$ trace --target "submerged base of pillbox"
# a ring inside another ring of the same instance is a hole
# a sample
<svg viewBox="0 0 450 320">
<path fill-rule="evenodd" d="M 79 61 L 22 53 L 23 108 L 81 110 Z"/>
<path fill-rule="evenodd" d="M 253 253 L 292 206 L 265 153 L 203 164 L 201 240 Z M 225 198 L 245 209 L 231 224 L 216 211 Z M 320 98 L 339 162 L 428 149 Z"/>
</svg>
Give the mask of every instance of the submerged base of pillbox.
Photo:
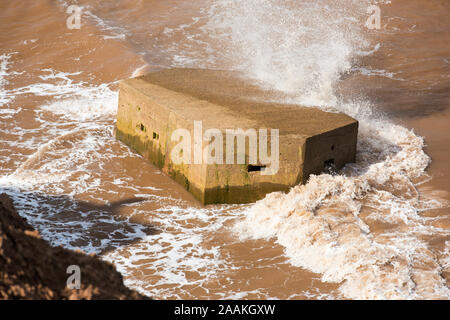
<svg viewBox="0 0 450 320">
<path fill-rule="evenodd" d="M 276 191 L 287 191 L 290 187 L 306 182 L 310 174 L 318 174 L 332 167 L 338 169 L 355 160 L 358 128 L 358 121 L 344 114 L 327 112 L 314 108 L 266 101 L 281 101 L 274 98 L 276 93 L 265 90 L 243 78 L 237 72 L 194 69 L 167 69 L 136 78 L 121 81 L 116 131 L 116 137 L 168 174 L 189 191 L 203 204 L 224 203 L 248 203 L 261 199 L 268 193 Z"/>
</svg>

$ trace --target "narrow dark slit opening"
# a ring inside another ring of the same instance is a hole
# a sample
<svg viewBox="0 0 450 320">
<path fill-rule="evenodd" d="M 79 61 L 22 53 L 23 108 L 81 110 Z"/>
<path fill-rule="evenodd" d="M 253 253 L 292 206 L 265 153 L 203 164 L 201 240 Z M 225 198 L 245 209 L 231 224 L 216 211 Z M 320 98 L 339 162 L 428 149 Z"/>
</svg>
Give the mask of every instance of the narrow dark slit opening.
<svg viewBox="0 0 450 320">
<path fill-rule="evenodd" d="M 155 132 L 153 132 L 153 139 L 159 139 L 159 134 L 158 134 Z"/>
<path fill-rule="evenodd" d="M 140 124 L 140 130 L 144 132 L 146 131 L 146 127 L 142 124 Z"/>
<path fill-rule="evenodd" d="M 324 172 L 332 175 L 336 174 L 336 169 L 334 159 L 330 159 L 325 161 L 324 162 Z"/>
<path fill-rule="evenodd" d="M 256 172 L 263 171 L 266 167 L 267 166 L 253 165 L 248 165 L 247 167 L 247 171 L 250 172 Z"/>
<path fill-rule="evenodd" d="M 324 163 L 324 167 L 327 167 L 334 166 L 334 159 L 329 159 L 328 161 L 327 159 Z"/>
</svg>

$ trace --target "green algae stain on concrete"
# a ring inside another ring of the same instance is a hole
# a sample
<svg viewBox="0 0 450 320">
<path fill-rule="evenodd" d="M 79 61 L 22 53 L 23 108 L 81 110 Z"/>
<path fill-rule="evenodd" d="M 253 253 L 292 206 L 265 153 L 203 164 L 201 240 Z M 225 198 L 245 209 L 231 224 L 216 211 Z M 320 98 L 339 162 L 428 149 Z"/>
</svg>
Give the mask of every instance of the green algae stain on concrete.
<svg viewBox="0 0 450 320">
<path fill-rule="evenodd" d="M 186 69 L 169 69 L 120 82 L 119 103 L 116 127 L 116 137 L 170 176 L 198 199 L 202 204 L 219 203 L 248 203 L 263 198 L 268 192 L 285 191 L 299 183 L 305 183 L 310 174 L 320 174 L 326 163 L 333 162 L 337 169 L 355 160 L 358 122 L 343 114 L 325 112 L 314 108 L 263 102 L 267 94 L 264 90 L 243 80 L 240 75 L 233 72 L 208 70 Z M 176 164 L 170 159 L 171 151 L 178 143 L 171 140 L 172 133 L 177 129 L 187 129 L 194 138 L 193 125 L 194 121 L 201 121 L 203 125 L 203 132 L 208 129 L 217 129 L 224 133 L 226 129 L 258 130 L 262 128 L 279 130 L 279 170 L 272 175 L 265 175 L 261 172 L 267 165 L 239 164 Z"/>
</svg>

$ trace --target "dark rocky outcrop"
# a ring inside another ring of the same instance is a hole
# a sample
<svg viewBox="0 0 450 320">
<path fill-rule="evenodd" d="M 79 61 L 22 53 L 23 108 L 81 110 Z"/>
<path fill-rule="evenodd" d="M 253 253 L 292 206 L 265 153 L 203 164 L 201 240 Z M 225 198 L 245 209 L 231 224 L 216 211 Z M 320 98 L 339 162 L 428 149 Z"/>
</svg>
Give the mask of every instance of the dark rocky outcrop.
<svg viewBox="0 0 450 320">
<path fill-rule="evenodd" d="M 51 247 L 48 242 L 42 239 L 37 231 L 32 227 L 21 217 L 17 213 L 10 198 L 3 193 L 0 197 L 0 299 L 149 299 L 124 286 L 122 276 L 117 272 L 112 264 L 102 261 L 94 256 L 68 250 L 61 247 Z M 76 265 L 80 267 L 81 273 L 80 289 L 69 289 L 66 285 L 69 275 L 66 268 L 71 265 Z"/>
</svg>

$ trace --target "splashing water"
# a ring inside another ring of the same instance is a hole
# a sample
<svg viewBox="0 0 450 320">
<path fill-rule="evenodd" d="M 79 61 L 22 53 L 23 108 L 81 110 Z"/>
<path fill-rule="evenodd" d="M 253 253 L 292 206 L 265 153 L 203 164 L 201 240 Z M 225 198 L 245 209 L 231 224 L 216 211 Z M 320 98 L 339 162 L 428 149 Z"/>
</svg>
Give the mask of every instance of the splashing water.
<svg viewBox="0 0 450 320">
<path fill-rule="evenodd" d="M 274 238 L 283 246 L 292 263 L 322 275 L 322 281 L 343 282 L 339 290 L 348 298 L 449 298 L 450 292 L 441 275 L 443 267 L 421 238 L 425 234 L 447 232 L 427 225 L 427 219 L 420 216 L 420 211 L 442 207 L 442 203 L 420 198 L 415 185 L 423 175 L 431 159 L 423 152 L 424 140 L 405 128 L 391 123 L 378 114 L 371 103 L 346 97 L 346 101 L 337 97 L 334 91 L 342 73 L 350 71 L 359 54 L 367 51 L 370 42 L 365 39 L 359 18 L 369 5 L 369 1 L 324 1 L 313 3 L 306 1 L 256 1 L 216 1 L 210 26 L 218 34 L 228 33 L 232 46 L 228 58 L 234 61 L 236 67 L 265 86 L 288 94 L 291 102 L 317 106 L 325 110 L 344 112 L 360 121 L 357 163 L 347 166 L 339 175 L 333 176 L 326 174 L 311 177 L 307 185 L 294 187 L 288 194 L 273 193 L 247 210 L 245 218 L 235 226 L 237 234 L 243 239 Z M 390 223 L 396 226 L 384 232 L 371 232 L 371 221 Z"/>
<path fill-rule="evenodd" d="M 224 37 L 224 33 L 230 35 L 224 38 L 232 43 L 227 54 L 237 68 L 244 71 L 251 77 L 260 81 L 266 85 L 281 91 L 305 98 L 318 97 L 331 99 L 333 86 L 341 74 L 351 68 L 351 61 L 358 49 L 363 48 L 369 44 L 361 34 L 359 21 L 354 16 L 353 12 L 365 9 L 367 1 L 322 1 L 317 3 L 309 1 L 288 1 L 258 0 L 256 1 L 216 1 L 211 10 L 209 27 L 220 37 Z"/>
<path fill-rule="evenodd" d="M 360 57 L 370 56 L 384 45 L 371 43 L 364 28 L 366 8 L 374 1 L 347 1 L 206 0 L 200 17 L 186 17 L 179 26 L 172 22 L 159 33 L 153 30 L 152 39 L 158 36 L 165 40 L 145 47 L 148 26 L 140 14 L 139 5 L 135 3 L 129 8 L 122 2 L 124 12 L 130 12 L 131 18 L 122 17 L 118 26 L 113 15 L 102 11 L 104 1 L 82 1 L 86 12 L 85 18 L 100 30 L 98 41 L 121 44 L 128 41 L 140 49 L 135 62 L 141 66 L 143 57 L 155 56 L 155 61 L 172 61 L 166 66 L 225 68 L 240 70 L 262 86 L 283 92 L 287 102 L 318 107 L 328 111 L 345 113 L 359 120 L 359 134 L 357 162 L 348 165 L 336 175 L 323 174 L 312 176 L 307 184 L 293 188 L 288 194 L 274 193 L 253 205 L 246 206 L 198 208 L 164 193 L 165 183 L 154 189 L 153 182 L 160 173 L 143 163 L 140 158 L 115 140 L 112 134 L 118 94 L 111 89 L 115 84 L 91 85 L 92 77 L 76 69 L 66 73 L 49 63 L 54 68 L 38 66 L 33 72 L 36 83 L 23 82 L 5 91 L 17 74 L 11 72 L 12 54 L 0 55 L 0 114 L 5 121 L 0 129 L 11 152 L 0 155 L 12 164 L 4 170 L 8 175 L 0 177 L 0 188 L 12 195 L 21 214 L 27 217 L 52 244 L 102 253 L 102 258 L 115 263 L 128 285 L 157 298 L 191 297 L 195 289 L 201 297 L 240 298 L 247 297 L 278 298 L 269 288 L 248 286 L 244 291 L 236 279 L 228 280 L 229 272 L 252 266 L 251 274 L 258 274 L 259 261 L 243 261 L 222 252 L 239 240 L 267 239 L 265 250 L 272 247 L 273 240 L 282 246 L 291 264 L 318 273 L 323 281 L 339 283 L 340 293 L 321 294 L 298 289 L 297 297 L 398 298 L 450 298 L 450 293 L 441 274 L 449 268 L 449 241 L 442 252 L 431 250 L 426 240 L 427 235 L 449 236 L 448 230 L 433 226 L 423 212 L 448 205 L 418 191 L 420 184 L 428 179 L 425 171 L 431 159 L 423 152 L 424 140 L 413 132 L 386 119 L 371 101 L 352 92 L 342 96 L 337 91 L 345 75 L 357 71 L 369 74 L 368 66 L 358 66 Z M 31 108 L 38 123 L 29 129 L 19 115 Z M 14 105 L 15 99 L 27 102 L 26 96 L 41 97 L 37 107 Z M 113 203 L 119 197 L 144 197 L 144 201 L 127 203 L 118 207 Z M 219 231 L 228 233 L 225 242 L 207 240 Z M 137 75 L 149 65 L 128 73 Z M 149 232 L 149 225 L 155 225 L 158 233 Z M 377 69 L 376 75 L 393 75 Z M 95 62 L 104 63 L 102 53 Z M 230 224 L 235 233 L 228 234 Z M 210 284 L 219 279 L 219 285 Z"/>
</svg>

